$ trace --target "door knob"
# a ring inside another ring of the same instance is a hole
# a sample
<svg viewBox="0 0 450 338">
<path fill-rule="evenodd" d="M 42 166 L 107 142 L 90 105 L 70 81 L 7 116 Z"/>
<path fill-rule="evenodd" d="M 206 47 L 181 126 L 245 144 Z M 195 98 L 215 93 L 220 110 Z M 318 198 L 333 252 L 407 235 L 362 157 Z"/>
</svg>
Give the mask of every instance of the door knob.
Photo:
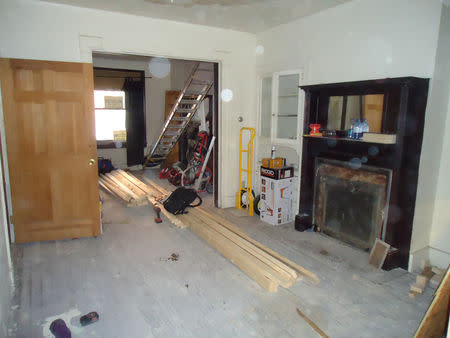
<svg viewBox="0 0 450 338">
<path fill-rule="evenodd" d="M 91 158 L 89 161 L 89 165 L 92 166 L 95 164 L 95 160 Z"/>
</svg>

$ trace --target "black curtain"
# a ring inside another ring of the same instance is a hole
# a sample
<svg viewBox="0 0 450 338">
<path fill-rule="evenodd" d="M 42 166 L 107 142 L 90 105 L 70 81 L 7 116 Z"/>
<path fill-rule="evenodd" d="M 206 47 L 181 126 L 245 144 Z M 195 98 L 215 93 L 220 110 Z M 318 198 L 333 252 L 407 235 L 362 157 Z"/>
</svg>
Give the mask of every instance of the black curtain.
<svg viewBox="0 0 450 338">
<path fill-rule="evenodd" d="M 145 110 L 145 90 L 144 79 L 137 80 L 137 81 L 132 78 L 126 78 L 124 83 L 123 90 L 125 94 L 126 122 L 127 140 L 127 165 L 130 166 L 140 164 L 142 164 L 144 159 L 144 148 L 146 144 Z"/>
</svg>

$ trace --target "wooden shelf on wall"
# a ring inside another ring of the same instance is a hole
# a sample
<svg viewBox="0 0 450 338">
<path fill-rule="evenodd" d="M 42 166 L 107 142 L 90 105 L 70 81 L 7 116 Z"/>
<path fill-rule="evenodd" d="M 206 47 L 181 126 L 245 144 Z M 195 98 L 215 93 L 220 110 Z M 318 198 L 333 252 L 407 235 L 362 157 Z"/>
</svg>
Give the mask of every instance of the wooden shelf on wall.
<svg viewBox="0 0 450 338">
<path fill-rule="evenodd" d="M 339 141 L 350 142 L 361 142 L 365 143 L 386 144 L 394 144 L 396 143 L 395 136 L 393 140 L 392 137 L 391 137 L 384 139 L 381 137 L 377 139 L 377 141 L 368 140 L 360 139 L 343 138 L 335 137 L 317 136 L 304 134 L 303 137 L 310 138 L 323 139 L 327 139 Z M 391 134 L 384 134 L 387 135 L 391 136 Z"/>
</svg>

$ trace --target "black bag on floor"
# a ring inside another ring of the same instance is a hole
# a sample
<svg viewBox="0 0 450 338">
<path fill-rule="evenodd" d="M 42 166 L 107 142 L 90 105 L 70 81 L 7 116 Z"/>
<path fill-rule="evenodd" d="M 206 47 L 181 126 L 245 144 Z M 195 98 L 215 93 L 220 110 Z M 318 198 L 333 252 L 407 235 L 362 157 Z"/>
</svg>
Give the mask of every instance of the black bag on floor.
<svg viewBox="0 0 450 338">
<path fill-rule="evenodd" d="M 195 190 L 182 187 L 180 187 L 171 193 L 171 195 L 164 201 L 163 205 L 166 210 L 176 215 L 185 213 L 185 209 L 188 207 L 196 207 L 202 205 L 202 200 Z M 190 204 L 197 199 L 200 201 L 196 204 Z"/>
</svg>

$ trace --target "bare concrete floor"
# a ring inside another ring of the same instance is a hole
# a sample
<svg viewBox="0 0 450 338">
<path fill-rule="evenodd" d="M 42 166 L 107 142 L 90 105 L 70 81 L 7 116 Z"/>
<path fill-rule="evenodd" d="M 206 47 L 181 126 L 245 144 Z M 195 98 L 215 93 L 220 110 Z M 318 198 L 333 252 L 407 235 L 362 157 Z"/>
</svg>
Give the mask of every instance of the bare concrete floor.
<svg viewBox="0 0 450 338">
<path fill-rule="evenodd" d="M 367 266 L 368 254 L 352 248 L 321 234 L 295 231 L 293 224 L 275 227 L 263 223 L 256 217 L 236 217 L 228 210 L 217 211 L 236 223 L 254 238 L 317 274 L 321 281 L 317 286 L 301 280 L 287 290 L 280 287 L 278 293 L 268 293 L 210 246 L 188 229 L 178 229 L 166 220 L 161 224 L 155 224 L 153 211 L 148 207 L 127 208 L 111 197 L 106 197 L 104 204 L 103 235 L 95 238 L 17 245 L 13 247 L 16 289 L 12 302 L 9 332 L 11 337 L 53 337 L 47 328 L 54 318 L 63 318 L 72 328 L 72 337 L 320 337 L 296 312 L 297 307 L 331 337 L 412 337 L 431 299 L 433 290 L 428 286 L 424 294 L 412 299 L 408 297 L 409 286 L 416 277 L 403 270 L 377 271 Z M 100 321 L 83 328 L 77 325 L 80 315 L 96 310 L 100 316 Z M 177 261 L 169 259 L 172 253 L 180 255 Z"/>
</svg>

